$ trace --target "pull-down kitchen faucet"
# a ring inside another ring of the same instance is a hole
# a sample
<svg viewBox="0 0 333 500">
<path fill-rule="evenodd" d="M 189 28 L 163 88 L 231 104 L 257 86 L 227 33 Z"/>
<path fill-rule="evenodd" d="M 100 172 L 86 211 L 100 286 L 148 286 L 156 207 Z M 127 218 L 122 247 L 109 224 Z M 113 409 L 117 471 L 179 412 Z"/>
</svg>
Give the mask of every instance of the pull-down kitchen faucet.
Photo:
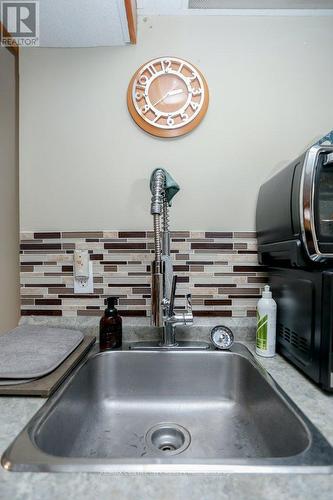
<svg viewBox="0 0 333 500">
<path fill-rule="evenodd" d="M 177 342 L 175 336 L 175 328 L 178 326 L 189 326 L 193 324 L 193 319 L 191 298 L 191 294 L 187 294 L 186 298 L 187 308 L 185 312 L 175 313 L 174 306 L 176 294 L 177 276 L 173 274 L 173 268 L 170 250 L 169 211 L 169 204 L 172 197 L 178 192 L 179 187 L 163 169 L 156 169 L 152 174 L 150 186 L 152 194 L 151 203 L 151 214 L 153 215 L 154 231 L 154 249 L 155 257 L 152 263 L 152 284 L 151 303 L 152 307 L 151 318 L 151 324 L 155 327 L 162 327 L 162 340 L 158 343 L 139 342 L 131 345 L 132 349 L 176 348 L 199 349 L 205 349 L 209 348 L 209 344 L 202 342 Z M 172 183 L 167 184 L 167 177 Z"/>
</svg>

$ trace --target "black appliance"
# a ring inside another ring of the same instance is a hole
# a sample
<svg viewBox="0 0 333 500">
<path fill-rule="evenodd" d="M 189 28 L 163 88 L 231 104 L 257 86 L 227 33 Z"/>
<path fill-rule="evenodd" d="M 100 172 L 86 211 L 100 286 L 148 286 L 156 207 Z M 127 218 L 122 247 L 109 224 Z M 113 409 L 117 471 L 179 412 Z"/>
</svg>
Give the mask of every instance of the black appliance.
<svg viewBox="0 0 333 500">
<path fill-rule="evenodd" d="M 258 255 L 260 263 L 268 266 L 269 282 L 278 307 L 277 312 L 277 350 L 321 386 L 324 390 L 333 391 L 333 146 L 316 145 L 307 150 L 302 156 L 274 175 L 261 186 L 258 197 L 256 218 L 258 242 Z"/>
</svg>

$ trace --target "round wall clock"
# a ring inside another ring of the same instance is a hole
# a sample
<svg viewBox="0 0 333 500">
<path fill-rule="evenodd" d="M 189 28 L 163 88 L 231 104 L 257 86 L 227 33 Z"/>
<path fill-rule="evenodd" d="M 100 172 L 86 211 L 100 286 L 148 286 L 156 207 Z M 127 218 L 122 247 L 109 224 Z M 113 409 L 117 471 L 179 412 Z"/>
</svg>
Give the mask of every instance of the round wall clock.
<svg viewBox="0 0 333 500">
<path fill-rule="evenodd" d="M 207 110 L 209 98 L 208 87 L 203 75 L 191 64 L 181 59 L 173 57 L 160 57 L 152 60 L 140 67 L 131 80 L 127 94 L 127 101 L 129 112 L 136 123 L 148 133 L 161 137 L 176 137 L 187 133 L 197 126 L 203 118 Z"/>
</svg>

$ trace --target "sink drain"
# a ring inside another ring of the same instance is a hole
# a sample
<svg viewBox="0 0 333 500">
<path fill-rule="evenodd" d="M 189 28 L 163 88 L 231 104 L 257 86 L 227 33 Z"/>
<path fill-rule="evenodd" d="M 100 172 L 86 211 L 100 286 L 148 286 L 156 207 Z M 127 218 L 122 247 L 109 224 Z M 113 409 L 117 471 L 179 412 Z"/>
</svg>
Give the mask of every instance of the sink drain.
<svg viewBox="0 0 333 500">
<path fill-rule="evenodd" d="M 146 441 L 148 446 L 156 452 L 166 455 L 174 455 L 182 452 L 187 449 L 191 441 L 190 433 L 183 427 L 177 424 L 171 423 L 160 423 L 151 428 L 146 435 Z"/>
</svg>

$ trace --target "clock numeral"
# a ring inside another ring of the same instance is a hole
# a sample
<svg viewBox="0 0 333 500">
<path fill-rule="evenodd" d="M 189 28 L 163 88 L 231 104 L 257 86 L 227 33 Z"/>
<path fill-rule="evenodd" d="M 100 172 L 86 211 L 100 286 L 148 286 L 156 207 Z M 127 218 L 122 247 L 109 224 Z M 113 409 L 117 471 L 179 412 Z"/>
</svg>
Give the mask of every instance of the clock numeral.
<svg viewBox="0 0 333 500">
<path fill-rule="evenodd" d="M 149 78 L 145 75 L 141 75 L 138 81 L 139 81 L 139 82 L 142 86 L 146 86 L 147 82 L 148 84 Z"/>
<path fill-rule="evenodd" d="M 190 83 L 196 79 L 197 77 L 196 73 L 192 72 L 192 76 L 188 77 L 187 76 L 187 81 Z"/>
<path fill-rule="evenodd" d="M 147 66 L 147 70 L 149 71 L 152 76 L 153 76 L 158 73 L 157 72 L 157 71 L 154 65 L 152 64 Z"/>
<path fill-rule="evenodd" d="M 160 119 L 161 115 L 159 114 L 157 114 L 153 120 L 153 123 L 155 123 Z"/>
<path fill-rule="evenodd" d="M 184 68 L 184 63 L 181 63 L 177 71 L 181 74 L 182 72 L 183 66 Z"/>
<path fill-rule="evenodd" d="M 200 95 L 202 92 L 203 91 L 199 88 L 191 88 L 190 91 L 194 97 L 195 96 Z"/>
<path fill-rule="evenodd" d="M 144 96 L 145 95 L 139 92 L 136 92 L 135 95 L 135 97 L 137 101 L 141 100 Z"/>
<path fill-rule="evenodd" d="M 172 117 L 170 116 L 168 116 L 167 121 L 167 125 L 170 126 L 170 127 L 174 125 L 174 121 Z"/>
<path fill-rule="evenodd" d="M 199 108 L 199 104 L 195 102 L 190 102 L 190 106 L 192 107 L 193 111 L 195 111 Z"/>
<path fill-rule="evenodd" d="M 169 59 L 165 59 L 161 61 L 162 70 L 167 73 L 171 68 L 171 61 Z"/>
<path fill-rule="evenodd" d="M 181 113 L 180 115 L 182 120 L 185 121 L 189 120 L 187 119 L 189 118 L 187 113 Z"/>
<path fill-rule="evenodd" d="M 149 105 L 146 104 L 146 105 L 141 108 L 141 112 L 144 114 L 148 112 L 150 108 Z"/>
</svg>

